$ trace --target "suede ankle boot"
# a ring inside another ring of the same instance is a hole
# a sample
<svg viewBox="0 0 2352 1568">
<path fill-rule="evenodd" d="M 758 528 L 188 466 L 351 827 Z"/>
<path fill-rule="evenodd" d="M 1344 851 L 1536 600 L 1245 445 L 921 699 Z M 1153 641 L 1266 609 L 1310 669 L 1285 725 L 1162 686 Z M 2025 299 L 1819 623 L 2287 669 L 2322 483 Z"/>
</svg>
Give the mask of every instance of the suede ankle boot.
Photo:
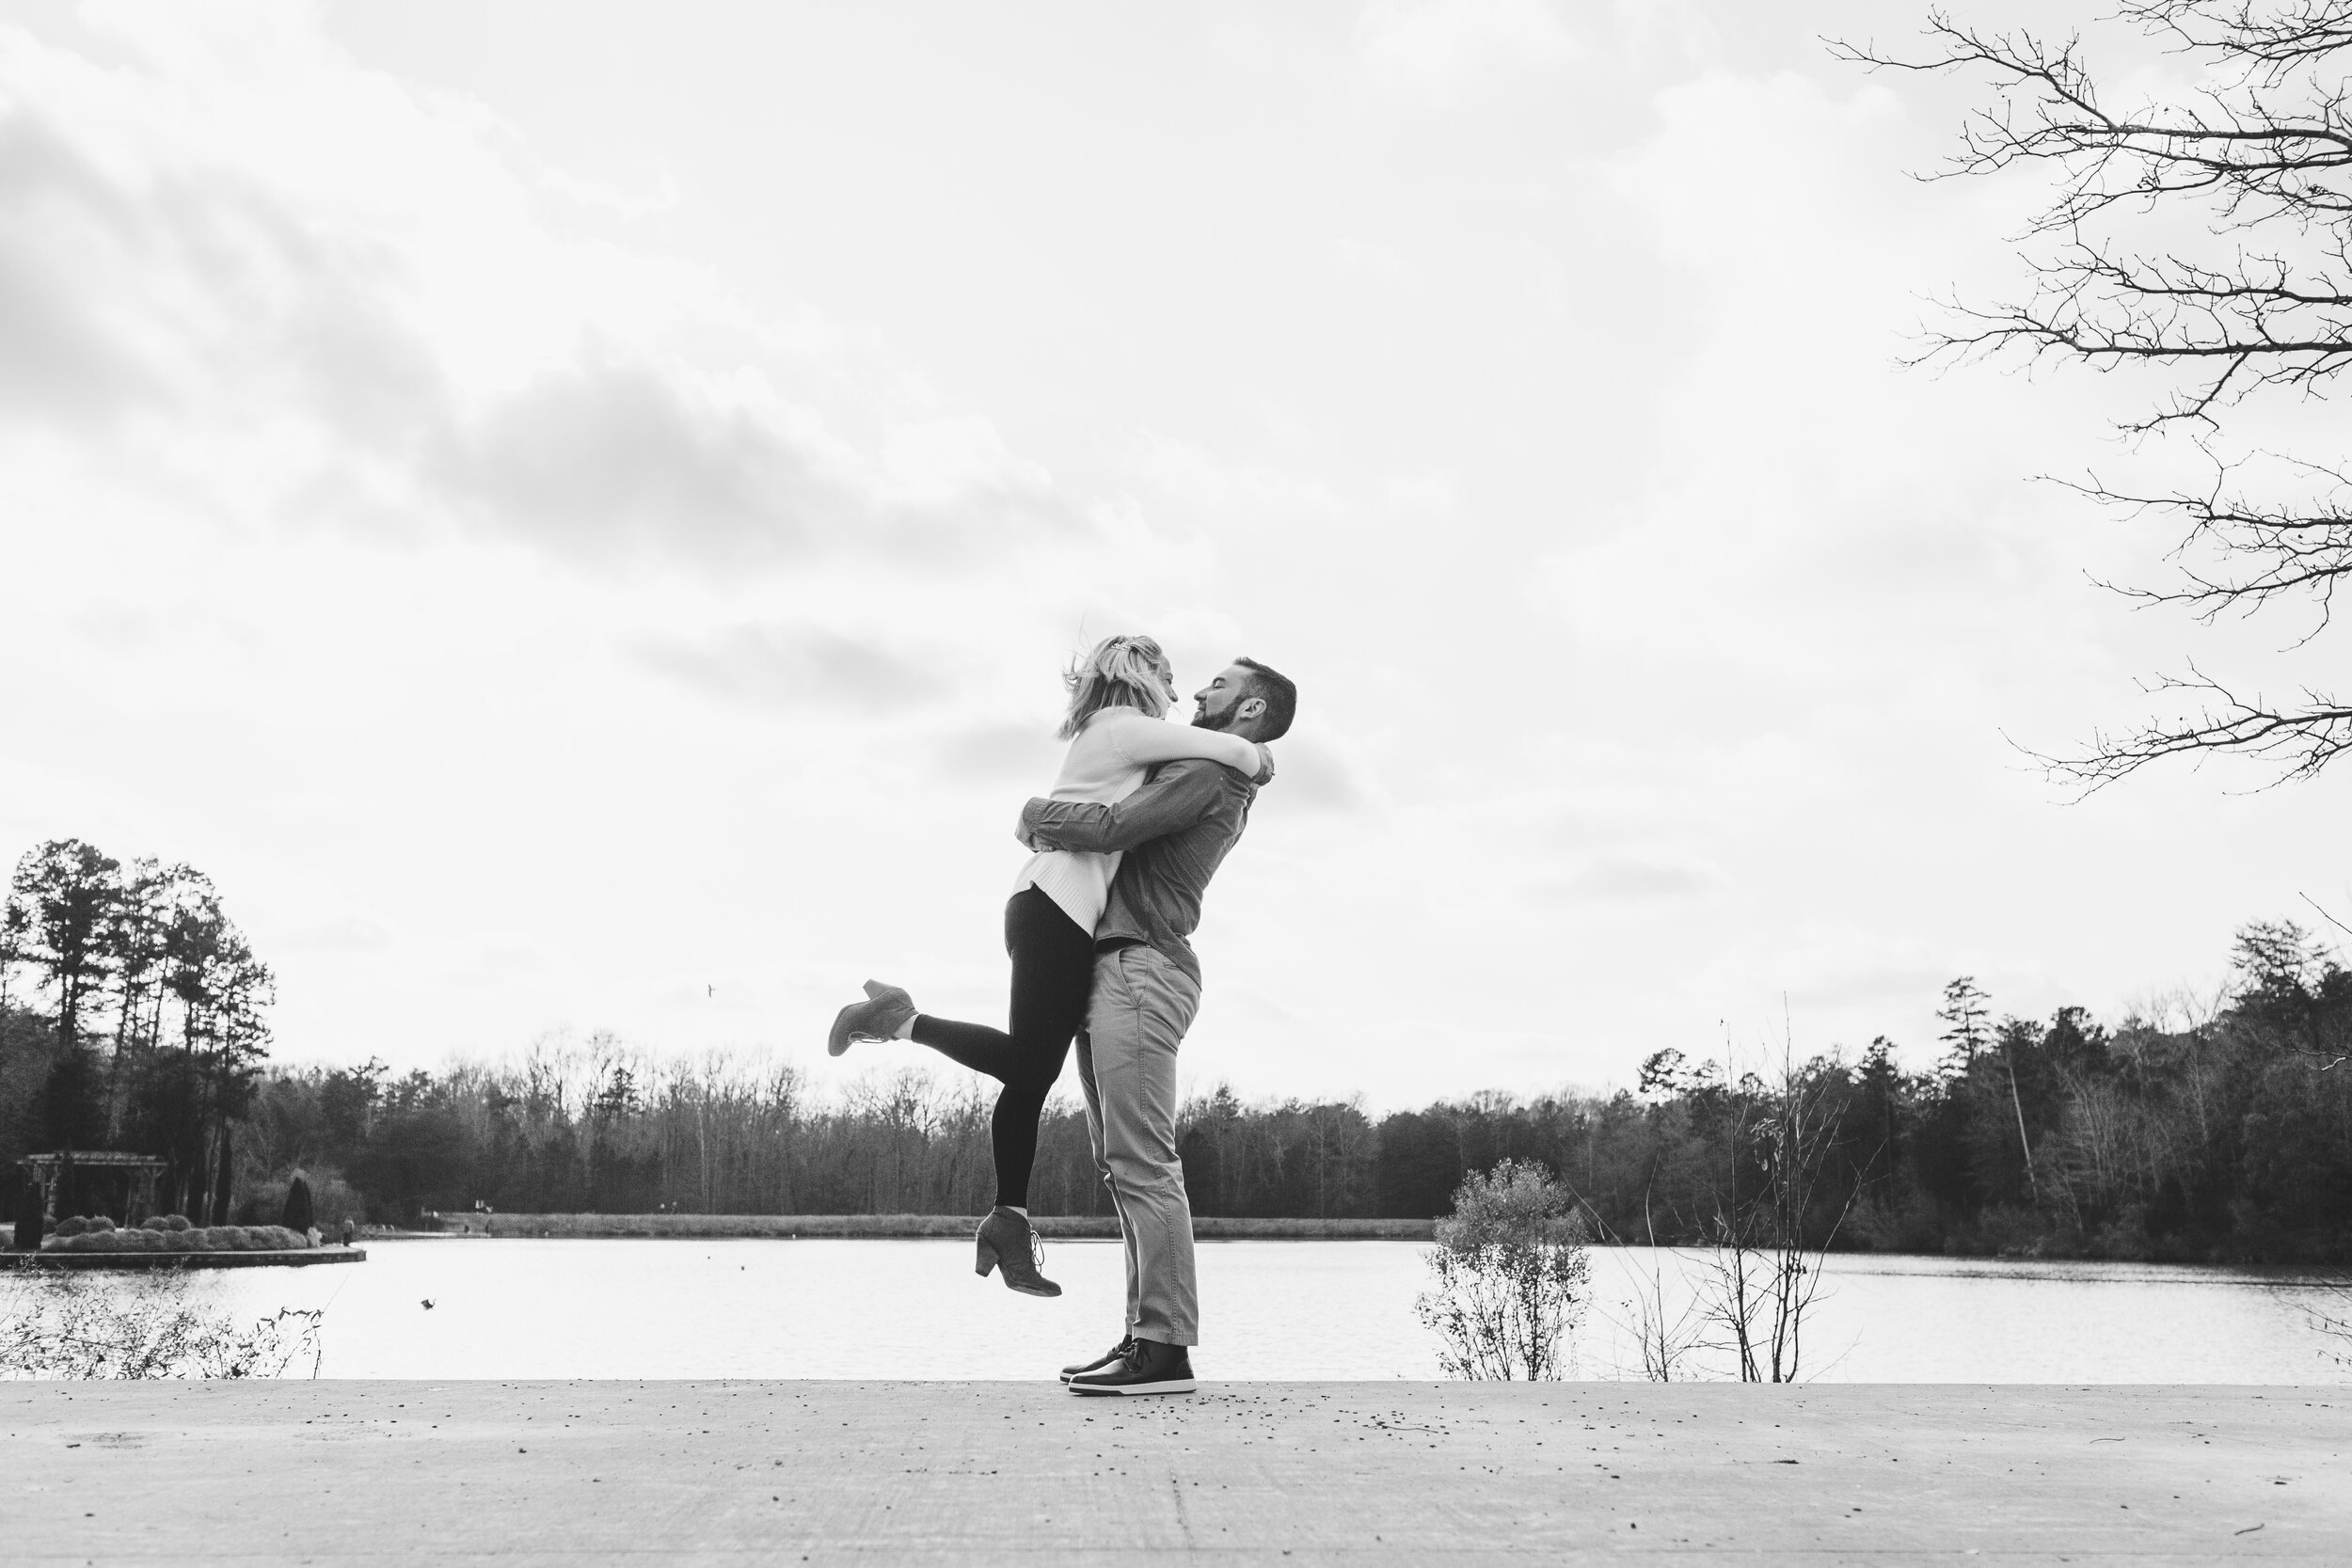
<svg viewBox="0 0 2352 1568">
<path fill-rule="evenodd" d="M 976 1273 L 984 1277 L 993 1269 L 1000 1269 L 1007 1287 L 1027 1294 L 1049 1297 L 1059 1296 L 1062 1288 L 1041 1275 L 1041 1243 L 1025 1217 L 1011 1208 L 1000 1205 L 993 1208 L 976 1232 Z"/>
</svg>

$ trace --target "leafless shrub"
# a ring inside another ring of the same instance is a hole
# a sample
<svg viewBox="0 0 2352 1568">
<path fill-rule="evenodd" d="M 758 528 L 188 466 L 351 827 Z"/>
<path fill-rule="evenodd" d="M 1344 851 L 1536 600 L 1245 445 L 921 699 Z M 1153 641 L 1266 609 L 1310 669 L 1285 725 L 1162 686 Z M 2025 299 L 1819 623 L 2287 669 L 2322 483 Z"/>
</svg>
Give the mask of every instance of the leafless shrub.
<svg viewBox="0 0 2352 1568">
<path fill-rule="evenodd" d="M 2352 1366 L 2352 1274 L 2341 1274 L 2323 1283 L 2323 1303 L 2306 1308 L 2312 1328 L 2335 1341 L 2339 1347 L 2327 1353 L 2340 1366 Z"/>
<path fill-rule="evenodd" d="M 1705 1332 L 1708 1315 L 1696 1296 L 1684 1300 L 1678 1308 L 1670 1307 L 1662 1270 L 1654 1260 L 1645 1276 L 1637 1277 L 1636 1293 L 1623 1304 L 1630 1315 L 1625 1326 L 1635 1339 L 1645 1379 L 1655 1382 L 1687 1380 L 1686 1360 L 1706 1346 Z"/>
<path fill-rule="evenodd" d="M 1839 1119 L 1819 1079 L 1785 1056 L 1775 1083 L 1748 1080 L 1740 1086 L 1745 1103 L 1732 1148 L 1735 1163 L 1714 1219 L 1704 1314 L 1724 1330 L 1743 1382 L 1793 1382 L 1801 1375 L 1804 1326 L 1822 1283 L 1822 1260 L 1851 1203 L 1845 1199 L 1824 1227 L 1818 1212 Z"/>
<path fill-rule="evenodd" d="M 322 1352 L 319 1338 L 323 1312 L 285 1307 L 243 1326 L 230 1313 L 211 1308 L 199 1298 L 193 1279 L 182 1273 L 159 1271 L 125 1276 L 75 1274 L 19 1275 L 0 1303 L 0 1377 L 22 1379 L 220 1379 L 316 1375 Z"/>
</svg>

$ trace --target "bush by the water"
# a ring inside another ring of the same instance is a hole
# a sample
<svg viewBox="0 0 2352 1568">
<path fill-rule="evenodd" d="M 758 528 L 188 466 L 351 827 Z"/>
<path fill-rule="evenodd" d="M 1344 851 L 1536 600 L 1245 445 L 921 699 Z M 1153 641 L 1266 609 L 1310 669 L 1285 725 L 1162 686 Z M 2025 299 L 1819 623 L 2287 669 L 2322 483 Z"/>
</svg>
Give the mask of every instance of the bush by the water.
<svg viewBox="0 0 2352 1568">
<path fill-rule="evenodd" d="M 216 1379 L 317 1374 L 321 1311 L 286 1308 L 245 1325 L 212 1305 L 215 1294 L 202 1277 L 171 1271 L 126 1275 L 41 1272 L 17 1274 L 0 1294 L 0 1377 L 53 1379 Z"/>
<path fill-rule="evenodd" d="M 311 1243 L 307 1234 L 280 1226 L 196 1227 L 183 1215 L 159 1216 L 134 1227 L 118 1227 L 106 1216 L 67 1218 L 40 1245 L 43 1252 L 183 1253 L 307 1249 Z"/>
<path fill-rule="evenodd" d="M 1416 1300 L 1416 1314 L 1442 1339 L 1439 1361 L 1449 1376 L 1470 1379 L 1559 1378 L 1572 1359 L 1572 1333 L 1581 1323 L 1589 1302 L 1587 1233 L 1572 1196 L 1541 1164 L 1505 1160 L 1484 1175 L 1472 1174 L 1456 1189 L 1454 1212 L 1435 1224 L 1436 1247 L 1427 1257 L 1436 1287 Z"/>
<path fill-rule="evenodd" d="M 233 1217 L 238 1224 L 253 1225 L 276 1218 L 293 1229 L 305 1230 L 312 1227 L 332 1234 L 348 1219 L 356 1227 L 369 1223 L 368 1206 L 360 1195 L 333 1167 L 306 1166 L 301 1174 L 310 1197 L 309 1223 L 296 1226 L 292 1211 L 293 1176 L 263 1180 L 255 1183 L 236 1206 Z"/>
</svg>

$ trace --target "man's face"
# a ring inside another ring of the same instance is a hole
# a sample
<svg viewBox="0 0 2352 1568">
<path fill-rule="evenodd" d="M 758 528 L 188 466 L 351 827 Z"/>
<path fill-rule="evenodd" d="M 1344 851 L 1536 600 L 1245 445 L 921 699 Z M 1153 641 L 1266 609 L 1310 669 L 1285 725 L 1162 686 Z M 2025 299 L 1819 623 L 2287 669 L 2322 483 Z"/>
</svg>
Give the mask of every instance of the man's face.
<svg viewBox="0 0 2352 1568">
<path fill-rule="evenodd" d="M 1192 726 L 1215 730 L 1229 730 L 1238 721 L 1238 706 L 1250 696 L 1249 672 L 1234 664 L 1224 669 L 1195 695 L 1196 709 L 1192 721 Z"/>
</svg>

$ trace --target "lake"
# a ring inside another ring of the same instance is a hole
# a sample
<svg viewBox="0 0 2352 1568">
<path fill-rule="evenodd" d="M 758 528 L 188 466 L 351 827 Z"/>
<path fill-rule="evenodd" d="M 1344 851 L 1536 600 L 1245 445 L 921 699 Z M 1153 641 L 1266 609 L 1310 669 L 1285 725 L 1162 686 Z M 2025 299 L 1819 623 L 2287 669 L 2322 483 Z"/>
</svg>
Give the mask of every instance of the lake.
<svg viewBox="0 0 2352 1568">
<path fill-rule="evenodd" d="M 192 1277 L 195 1289 L 241 1314 L 286 1306 L 325 1307 L 323 1376 L 351 1378 L 1035 1378 L 1105 1349 L 1121 1332 L 1120 1255 L 1116 1242 L 1050 1242 L 1045 1265 L 1066 1292 L 1053 1301 L 1024 1297 L 973 1275 L 968 1241 L 488 1240 L 376 1242 L 358 1267 L 236 1271 Z M 2352 1383 L 2352 1345 L 2327 1338 L 2311 1322 L 2324 1292 L 2283 1275 L 2187 1266 L 1833 1256 L 1806 1335 L 1805 1377 L 1836 1382 Z M 1435 1340 L 1411 1311 L 1425 1278 L 1422 1243 L 1240 1241 L 1201 1243 L 1202 1376 L 1217 1380 L 1437 1378 Z M 1584 1377 L 1640 1376 L 1629 1300 L 1653 1271 L 1664 1281 L 1670 1313 L 1689 1297 L 1705 1255 L 1670 1249 L 1594 1249 L 1595 1307 L 1577 1345 Z"/>
</svg>

